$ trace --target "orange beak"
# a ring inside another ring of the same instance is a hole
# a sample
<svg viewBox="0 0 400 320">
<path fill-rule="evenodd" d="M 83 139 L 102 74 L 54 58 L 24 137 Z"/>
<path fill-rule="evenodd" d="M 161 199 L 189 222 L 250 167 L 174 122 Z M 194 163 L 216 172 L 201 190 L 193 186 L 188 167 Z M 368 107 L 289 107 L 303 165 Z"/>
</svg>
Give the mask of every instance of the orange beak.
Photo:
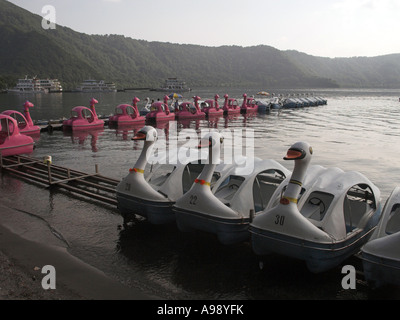
<svg viewBox="0 0 400 320">
<path fill-rule="evenodd" d="M 203 148 L 212 146 L 211 145 L 211 140 L 205 141 L 203 140 L 202 139 L 198 145 L 198 148 Z"/>
<path fill-rule="evenodd" d="M 287 160 L 292 160 L 303 159 L 305 156 L 306 155 L 304 151 L 299 149 L 290 149 L 287 151 L 287 155 L 282 159 Z"/>
<path fill-rule="evenodd" d="M 146 134 L 142 132 L 138 132 L 131 140 L 146 140 Z"/>
</svg>

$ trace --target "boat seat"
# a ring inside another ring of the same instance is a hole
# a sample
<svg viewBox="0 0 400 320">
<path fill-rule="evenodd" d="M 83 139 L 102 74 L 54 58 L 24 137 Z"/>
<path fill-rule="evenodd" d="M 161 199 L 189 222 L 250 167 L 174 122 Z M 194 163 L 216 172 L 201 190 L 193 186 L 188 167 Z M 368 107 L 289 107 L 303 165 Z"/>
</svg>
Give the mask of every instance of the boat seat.
<svg viewBox="0 0 400 320">
<path fill-rule="evenodd" d="M 5 132 L 0 132 L 0 144 L 2 144 L 6 141 L 5 140 L 8 136 L 9 135 Z"/>
<path fill-rule="evenodd" d="M 267 176 L 259 174 L 255 179 L 253 185 L 253 197 L 254 205 L 256 212 L 261 211 L 266 208 L 270 201 L 275 191 L 279 185 L 283 180 L 283 178 L 279 178 Z"/>
<path fill-rule="evenodd" d="M 203 170 L 204 164 L 192 163 L 190 163 L 186 165 L 182 175 L 182 183 L 183 193 L 186 193 L 191 188 L 193 184 L 195 179 L 199 176 L 202 170 Z"/>
<path fill-rule="evenodd" d="M 240 187 L 244 180 L 244 177 L 231 175 L 223 182 L 219 188 L 215 193 L 216 197 L 221 199 L 222 202 L 229 201 L 232 199 Z"/>
<path fill-rule="evenodd" d="M 400 231 L 400 204 L 395 204 L 392 209 L 389 219 L 386 226 L 385 232 L 389 235 Z"/>
<path fill-rule="evenodd" d="M 229 202 L 229 200 L 231 200 L 236 193 L 238 188 L 233 184 L 225 186 L 217 191 L 215 195 L 224 203 Z"/>
<path fill-rule="evenodd" d="M 366 214 L 367 211 L 370 211 L 370 206 L 364 201 L 354 200 L 350 200 L 347 196 L 344 201 L 344 213 L 346 228 L 346 232 L 351 232 L 358 227 L 359 223 Z"/>
<path fill-rule="evenodd" d="M 24 122 L 19 122 L 18 126 L 19 130 L 23 130 L 24 129 L 28 126 L 28 124 Z"/>
<path fill-rule="evenodd" d="M 302 207 L 301 212 L 302 215 L 307 218 L 319 221 L 320 219 L 320 207 L 319 205 L 315 205 L 308 202 Z"/>
<path fill-rule="evenodd" d="M 322 221 L 332 202 L 334 197 L 332 194 L 320 191 L 313 191 L 309 196 L 307 200 L 301 209 L 301 214 L 305 217 L 312 220 L 318 221 Z"/>
</svg>

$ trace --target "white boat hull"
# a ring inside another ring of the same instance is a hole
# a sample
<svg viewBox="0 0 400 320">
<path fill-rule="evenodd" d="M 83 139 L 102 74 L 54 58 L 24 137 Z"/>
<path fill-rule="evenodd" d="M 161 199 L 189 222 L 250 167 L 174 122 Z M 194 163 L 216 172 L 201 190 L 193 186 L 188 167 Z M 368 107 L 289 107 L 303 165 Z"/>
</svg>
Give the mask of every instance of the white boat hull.
<svg viewBox="0 0 400 320">
<path fill-rule="evenodd" d="M 354 232 L 353 236 L 342 241 L 327 243 L 314 242 L 257 228 L 250 226 L 249 230 L 251 234 L 251 240 L 253 251 L 259 255 L 264 255 L 274 253 L 291 257 L 297 259 L 305 261 L 309 270 L 314 273 L 319 273 L 327 271 L 337 266 L 345 260 L 359 251 L 360 247 L 366 243 L 371 236 L 375 226 Z"/>
<path fill-rule="evenodd" d="M 229 245 L 245 241 L 249 239 L 248 224 L 249 226 L 249 219 L 244 218 L 223 218 L 186 210 L 181 208 L 174 207 L 177 225 L 181 231 L 186 232 L 197 230 L 209 233 L 215 234 L 222 244 Z"/>
<path fill-rule="evenodd" d="M 399 209 L 400 205 L 400 187 L 395 187 L 385 204 L 381 219 L 378 226 L 371 239 L 361 250 L 361 257 L 363 262 L 364 276 L 367 281 L 373 287 L 380 287 L 386 285 L 400 286 L 400 254 L 399 250 L 400 244 L 400 213 Z"/>
<path fill-rule="evenodd" d="M 169 201 L 153 201 L 140 198 L 129 195 L 123 193 L 117 192 L 118 208 L 125 221 L 127 221 L 136 214 L 146 218 L 150 223 L 158 225 L 162 224 L 171 223 L 175 221 L 175 215 L 172 210 L 173 202 Z"/>
<path fill-rule="evenodd" d="M 367 281 L 371 286 L 375 288 L 380 287 L 385 285 L 389 285 L 400 286 L 400 262 L 395 260 L 387 259 L 372 255 L 364 254 L 364 252 L 362 256 L 363 262 L 363 266 L 364 276 Z"/>
<path fill-rule="evenodd" d="M 400 257 L 399 252 L 400 234 L 398 231 L 397 233 L 373 240 L 372 240 L 363 247 L 361 255 L 363 262 L 364 275 L 366 280 L 373 287 L 380 287 L 384 285 L 391 285 L 400 286 Z"/>
</svg>

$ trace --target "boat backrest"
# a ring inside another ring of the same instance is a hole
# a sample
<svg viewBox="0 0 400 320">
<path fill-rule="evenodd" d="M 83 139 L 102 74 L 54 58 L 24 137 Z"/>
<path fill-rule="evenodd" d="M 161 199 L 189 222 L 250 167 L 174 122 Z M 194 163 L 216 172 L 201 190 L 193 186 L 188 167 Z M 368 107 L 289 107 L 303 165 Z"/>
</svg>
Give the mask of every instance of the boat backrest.
<svg viewBox="0 0 400 320">
<path fill-rule="evenodd" d="M 24 128 L 28 125 L 27 120 L 22 114 L 16 111 L 10 110 L 8 110 L 1 113 L 7 115 L 11 117 L 17 121 L 19 129 L 20 128 Z"/>
<path fill-rule="evenodd" d="M 270 170 L 259 173 L 255 178 L 253 184 L 253 196 L 254 206 L 255 212 L 261 211 L 265 209 L 272 197 L 278 186 L 282 183 L 285 178 L 284 174 L 275 170 Z"/>
<path fill-rule="evenodd" d="M 309 196 L 301 209 L 301 214 L 307 218 L 312 219 L 316 221 L 322 221 L 330 206 L 334 198 L 332 194 L 324 192 L 318 191 L 313 191 Z"/>
<path fill-rule="evenodd" d="M 389 235 L 400 231 L 400 204 L 398 203 L 392 207 L 392 209 L 386 226 L 385 233 Z"/>
<path fill-rule="evenodd" d="M 362 187 L 360 190 L 359 186 L 355 186 L 349 190 L 345 197 L 343 207 L 347 233 L 350 232 L 357 228 L 363 219 L 370 211 L 376 207 L 376 204 L 372 201 L 373 197 L 370 188 L 363 189 Z"/>
<path fill-rule="evenodd" d="M 147 181 L 153 186 L 158 187 L 162 186 L 168 178 L 176 168 L 176 166 L 168 165 L 162 167 L 158 167 L 153 172 L 153 165 L 149 164 L 146 164 L 145 174 L 146 180 Z M 153 174 L 156 172 L 158 174 Z"/>
<path fill-rule="evenodd" d="M 190 163 L 186 165 L 182 175 L 182 181 L 183 193 L 185 193 L 190 189 L 194 182 L 194 181 L 199 175 L 203 169 L 204 168 L 204 164 L 198 163 Z"/>
<path fill-rule="evenodd" d="M 223 182 L 222 182 L 220 186 L 215 193 L 216 197 L 227 201 L 231 200 L 238 190 L 245 179 L 244 177 L 236 175 L 231 175 Z"/>
<path fill-rule="evenodd" d="M 1 117 L 0 126 L 0 132 L 3 137 L 7 137 L 12 135 L 14 131 L 15 127 L 14 122 L 10 116 L 10 118 L 6 117 Z"/>
<path fill-rule="evenodd" d="M 0 124 L 0 144 L 3 144 L 5 140 L 9 135 L 7 127 L 7 123 L 4 120 L 6 119 L 1 119 Z"/>
<path fill-rule="evenodd" d="M 200 106 L 203 111 L 204 108 L 208 108 L 213 107 L 213 101 L 211 100 L 212 101 L 207 100 L 207 101 L 202 102 Z"/>
<path fill-rule="evenodd" d="M 132 117 L 136 115 L 136 111 L 135 111 L 134 107 L 129 105 L 129 106 L 126 107 L 126 111 L 127 115 L 131 116 Z"/>
<path fill-rule="evenodd" d="M 238 105 L 239 107 L 239 105 L 236 99 L 229 99 L 228 104 L 229 107 L 234 107 L 235 109 Z"/>
<path fill-rule="evenodd" d="M 82 114 L 83 118 L 87 119 L 87 120 L 89 123 L 94 121 L 94 116 L 92 112 L 88 109 L 82 109 Z"/>
<path fill-rule="evenodd" d="M 122 115 L 124 113 L 122 109 L 118 108 L 115 108 L 115 115 Z"/>
</svg>

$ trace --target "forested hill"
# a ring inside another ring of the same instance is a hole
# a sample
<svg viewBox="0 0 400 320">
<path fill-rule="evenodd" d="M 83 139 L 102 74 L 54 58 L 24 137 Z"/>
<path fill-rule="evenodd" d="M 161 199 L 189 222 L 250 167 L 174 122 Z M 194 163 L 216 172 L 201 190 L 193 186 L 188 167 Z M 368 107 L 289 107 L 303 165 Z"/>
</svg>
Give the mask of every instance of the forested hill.
<svg viewBox="0 0 400 320">
<path fill-rule="evenodd" d="M 328 58 L 316 57 L 293 51 L 281 51 L 269 46 L 240 47 L 233 46 L 210 47 L 195 45 L 185 45 L 137 40 L 118 35 L 89 35 L 77 32 L 69 28 L 57 25 L 56 29 L 42 29 L 42 16 L 33 14 L 5 0 L 0 0 L 0 82 L 20 78 L 27 75 L 42 77 L 59 78 L 65 88 L 73 88 L 85 79 L 92 78 L 115 82 L 119 88 L 130 87 L 158 87 L 167 77 L 178 77 L 184 79 L 190 87 L 211 86 L 238 86 L 266 88 L 309 87 L 393 87 L 400 88 L 400 55 L 391 55 L 372 58 Z"/>
</svg>

